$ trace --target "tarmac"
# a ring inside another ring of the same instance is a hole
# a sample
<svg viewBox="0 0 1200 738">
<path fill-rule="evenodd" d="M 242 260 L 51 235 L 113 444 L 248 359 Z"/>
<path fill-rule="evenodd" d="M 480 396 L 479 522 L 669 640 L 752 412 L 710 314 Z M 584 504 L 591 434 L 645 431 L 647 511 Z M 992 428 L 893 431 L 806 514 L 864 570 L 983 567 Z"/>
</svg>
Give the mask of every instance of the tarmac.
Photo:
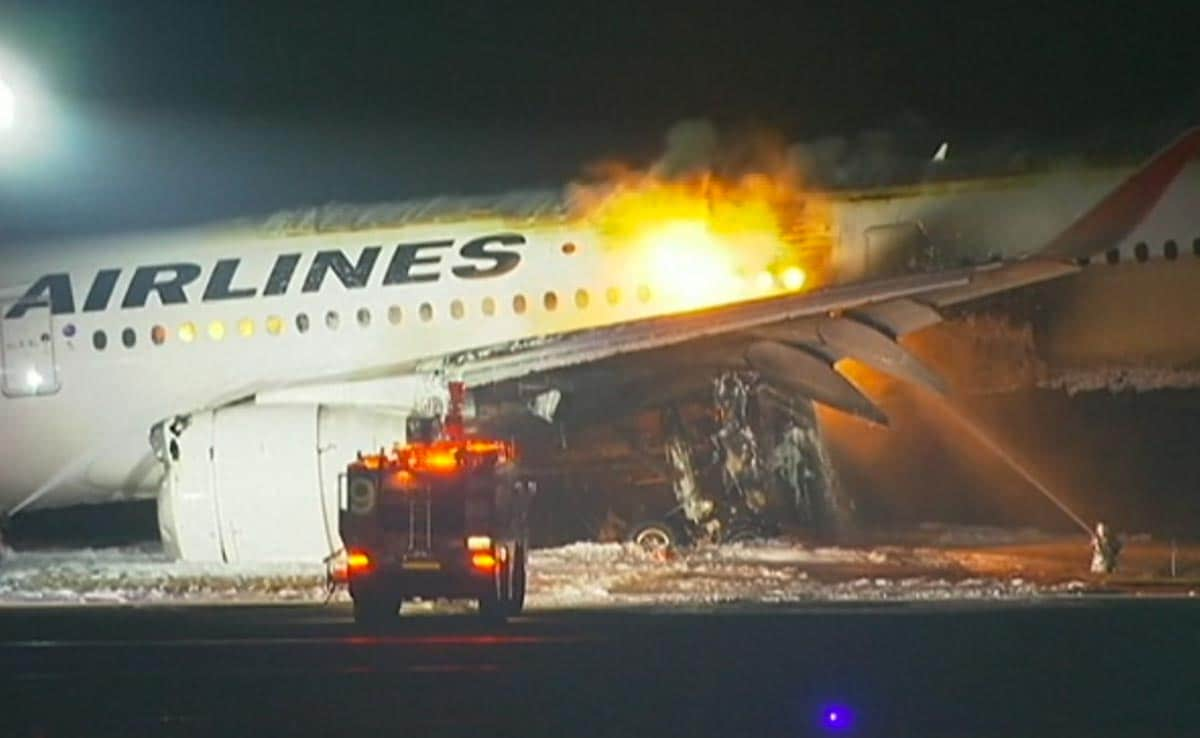
<svg viewBox="0 0 1200 738">
<path fill-rule="evenodd" d="M 369 632 L 354 627 L 346 603 L 274 606 L 200 605 L 27 606 L 0 609 L 0 736 L 386 735 L 711 736 L 879 736 L 1194 735 L 1200 733 L 1200 603 L 1195 598 L 1090 594 L 1068 598 L 992 601 L 814 603 L 683 611 L 659 608 L 538 611 L 497 626 L 469 614 L 402 616 L 386 630 Z"/>
</svg>

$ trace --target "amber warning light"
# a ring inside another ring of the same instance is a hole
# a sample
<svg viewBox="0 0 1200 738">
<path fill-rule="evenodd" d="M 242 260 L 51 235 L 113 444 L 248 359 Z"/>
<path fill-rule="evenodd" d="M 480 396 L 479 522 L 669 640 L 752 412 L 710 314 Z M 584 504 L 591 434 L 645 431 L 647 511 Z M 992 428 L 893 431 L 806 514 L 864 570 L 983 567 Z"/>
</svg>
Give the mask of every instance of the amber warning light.
<svg viewBox="0 0 1200 738">
<path fill-rule="evenodd" d="M 402 485 L 413 481 L 406 475 L 417 474 L 450 474 L 466 469 L 485 458 L 492 458 L 497 463 L 504 463 L 515 458 L 515 450 L 512 444 L 503 441 L 484 439 L 462 439 L 398 446 L 388 453 L 365 455 L 358 461 L 366 470 L 378 470 L 382 468 L 396 469 L 396 474 L 402 475 L 394 481 Z"/>
<path fill-rule="evenodd" d="M 490 571 L 496 566 L 496 559 L 494 555 L 488 552 L 477 552 L 472 554 L 471 561 L 473 567 L 480 570 L 486 571 Z"/>
<path fill-rule="evenodd" d="M 366 552 L 359 550 L 350 550 L 347 556 L 347 571 L 350 576 L 366 573 L 372 568 L 372 562 L 369 556 Z"/>
</svg>

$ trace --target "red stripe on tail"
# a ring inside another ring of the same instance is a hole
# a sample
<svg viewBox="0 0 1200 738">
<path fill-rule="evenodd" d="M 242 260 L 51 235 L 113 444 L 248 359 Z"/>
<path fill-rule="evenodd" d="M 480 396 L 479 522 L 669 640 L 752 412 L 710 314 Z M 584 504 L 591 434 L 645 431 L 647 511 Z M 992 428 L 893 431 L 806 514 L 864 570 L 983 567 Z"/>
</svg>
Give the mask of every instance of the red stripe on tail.
<svg viewBox="0 0 1200 738">
<path fill-rule="evenodd" d="M 1130 233 L 1143 220 L 1178 174 L 1200 150 L 1200 126 L 1186 132 L 1173 143 L 1156 155 L 1085 214 L 1065 229 L 1039 252 L 1040 256 L 1055 258 L 1081 258 L 1093 255 L 1114 247 Z"/>
</svg>

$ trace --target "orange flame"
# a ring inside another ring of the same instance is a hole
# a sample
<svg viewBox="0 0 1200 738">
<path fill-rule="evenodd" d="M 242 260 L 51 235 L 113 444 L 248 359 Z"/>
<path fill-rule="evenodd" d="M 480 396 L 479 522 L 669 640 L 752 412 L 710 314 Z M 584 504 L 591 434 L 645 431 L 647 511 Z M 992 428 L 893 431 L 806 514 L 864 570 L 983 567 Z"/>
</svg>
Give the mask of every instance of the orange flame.
<svg viewBox="0 0 1200 738">
<path fill-rule="evenodd" d="M 652 175 L 624 173 L 605 186 L 577 186 L 571 199 L 581 217 L 599 232 L 607 249 L 634 249 L 640 257 L 632 260 L 639 278 L 678 309 L 691 309 L 815 288 L 827 281 L 832 247 L 829 204 L 816 195 L 805 193 L 782 177 L 751 175 L 730 181 L 707 173 L 673 181 Z"/>
</svg>

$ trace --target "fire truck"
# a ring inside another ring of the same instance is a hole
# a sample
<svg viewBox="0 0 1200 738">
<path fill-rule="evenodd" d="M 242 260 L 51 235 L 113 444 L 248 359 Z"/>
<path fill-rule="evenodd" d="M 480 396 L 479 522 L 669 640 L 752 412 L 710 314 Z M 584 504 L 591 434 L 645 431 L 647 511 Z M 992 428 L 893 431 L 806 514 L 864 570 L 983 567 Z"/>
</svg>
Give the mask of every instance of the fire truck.
<svg viewBox="0 0 1200 738">
<path fill-rule="evenodd" d="M 380 625 L 395 617 L 405 599 L 476 599 L 482 617 L 501 620 L 521 613 L 525 596 L 529 505 L 536 487 L 518 476 L 515 447 L 509 442 L 465 436 L 453 394 L 444 427 L 436 417 L 409 417 L 407 427 L 409 443 L 376 453 L 360 454 L 346 469 L 339 513 L 339 531 L 345 546 L 346 576 L 357 624 Z"/>
</svg>

